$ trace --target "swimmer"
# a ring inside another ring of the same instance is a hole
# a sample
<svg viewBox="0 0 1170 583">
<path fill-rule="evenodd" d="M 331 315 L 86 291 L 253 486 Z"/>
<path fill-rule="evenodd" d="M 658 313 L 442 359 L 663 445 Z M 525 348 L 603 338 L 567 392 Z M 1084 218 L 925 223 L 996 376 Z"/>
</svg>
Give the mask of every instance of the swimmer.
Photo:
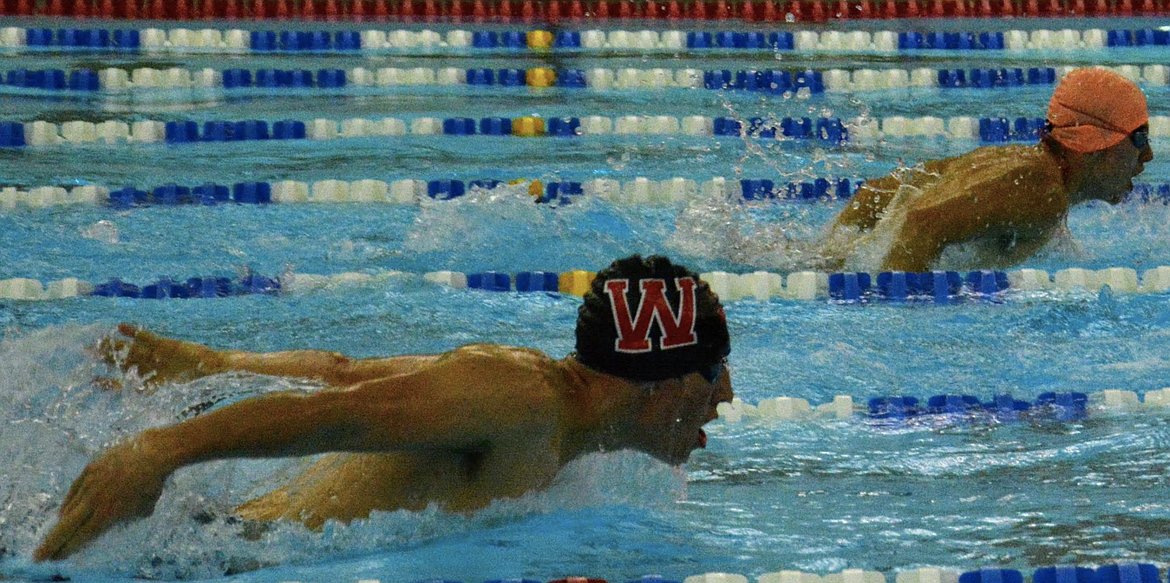
<svg viewBox="0 0 1170 583">
<path fill-rule="evenodd" d="M 867 246 L 874 248 L 882 270 L 928 271 L 948 247 L 969 243 L 981 268 L 1001 268 L 1019 264 L 1046 244 L 1058 232 L 1064 230 L 1069 207 L 1094 199 L 1117 205 L 1133 187 L 1133 180 L 1153 157 L 1148 140 L 1148 111 L 1142 90 L 1125 78 L 1105 69 L 1083 68 L 1070 72 L 1057 86 L 1048 106 L 1047 125 L 1038 144 L 983 147 L 957 157 L 927 162 L 919 169 L 901 169 L 883 178 L 866 181 L 835 220 L 825 252 L 841 264 Z"/>
<path fill-rule="evenodd" d="M 275 490 L 237 507 L 240 518 L 264 521 L 291 519 L 319 529 L 326 520 L 350 521 L 367 517 L 372 511 L 421 510 L 434 502 L 450 512 L 464 512 L 548 486 L 561 467 L 590 452 L 634 449 L 676 466 L 686 461 L 693 450 L 707 445 L 702 426 L 716 418 L 716 405 L 733 397 L 726 360 L 731 344 L 719 299 L 693 272 L 662 257 L 634 256 L 616 261 L 597 275 L 578 312 L 575 352 L 557 361 L 533 349 L 486 344 L 467 345 L 442 354 L 353 360 L 337 354 L 310 350 L 264 354 L 215 350 L 201 345 L 165 338 L 123 324 L 119 331 L 129 337 L 124 364 L 160 383 L 232 371 L 320 380 L 330 386 L 310 394 L 279 392 L 243 400 L 166 427 L 150 429 L 99 454 L 73 483 L 59 510 L 59 520 L 34 554 L 35 561 L 64 559 L 116 524 L 151 515 L 169 475 L 184 466 L 219 459 L 328 455 Z"/>
</svg>

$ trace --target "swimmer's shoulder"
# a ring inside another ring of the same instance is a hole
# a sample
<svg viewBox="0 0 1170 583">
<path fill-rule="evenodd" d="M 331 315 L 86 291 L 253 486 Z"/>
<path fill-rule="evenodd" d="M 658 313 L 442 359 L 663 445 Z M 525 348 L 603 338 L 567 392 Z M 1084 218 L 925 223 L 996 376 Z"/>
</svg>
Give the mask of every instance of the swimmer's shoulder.
<svg viewBox="0 0 1170 583">
<path fill-rule="evenodd" d="M 1062 184 L 1061 169 L 1048 154 L 1034 145 L 985 146 L 956 157 L 938 161 L 938 171 L 944 175 L 944 180 L 960 181 L 971 186 L 1002 184 L 1023 187 L 1028 190 L 1040 189 L 1045 191 L 1060 188 Z"/>
<path fill-rule="evenodd" d="M 1042 161 L 1044 154 L 1042 150 L 1033 145 L 1011 144 L 1009 145 L 992 145 L 980 147 L 957 156 L 930 161 L 925 164 L 926 170 L 943 171 L 977 170 L 990 167 L 992 169 L 1010 166 L 1035 164 Z"/>
<path fill-rule="evenodd" d="M 498 379 L 531 385 L 552 382 L 561 373 L 559 362 L 541 351 L 529 348 L 488 343 L 477 343 L 462 346 L 442 354 L 434 363 L 439 366 L 451 366 L 474 373 L 481 373 Z"/>
<path fill-rule="evenodd" d="M 512 362 L 521 366 L 550 366 L 556 361 L 541 351 L 531 348 L 489 343 L 475 343 L 461 346 L 443 354 L 439 359 L 458 359 L 464 361 L 486 361 L 490 362 L 503 361 Z"/>
</svg>

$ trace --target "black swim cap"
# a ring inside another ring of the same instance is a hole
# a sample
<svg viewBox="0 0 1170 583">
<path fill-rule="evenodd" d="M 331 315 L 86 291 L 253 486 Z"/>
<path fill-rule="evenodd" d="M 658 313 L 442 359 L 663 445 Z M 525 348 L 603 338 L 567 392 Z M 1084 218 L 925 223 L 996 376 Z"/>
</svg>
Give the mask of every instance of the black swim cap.
<svg viewBox="0 0 1170 583">
<path fill-rule="evenodd" d="M 718 298 L 696 273 L 661 256 L 642 257 L 635 255 L 614 262 L 598 274 L 579 309 L 576 330 L 576 358 L 591 368 L 633 381 L 656 381 L 683 376 L 718 364 L 730 351 L 730 342 L 724 314 Z"/>
</svg>

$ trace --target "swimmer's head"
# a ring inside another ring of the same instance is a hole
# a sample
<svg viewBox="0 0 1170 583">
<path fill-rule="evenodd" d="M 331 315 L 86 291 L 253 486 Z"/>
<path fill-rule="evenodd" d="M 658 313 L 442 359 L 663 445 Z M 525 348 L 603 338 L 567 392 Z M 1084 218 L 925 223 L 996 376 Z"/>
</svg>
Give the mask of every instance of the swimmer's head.
<svg viewBox="0 0 1170 583">
<path fill-rule="evenodd" d="M 578 360 L 593 369 L 633 381 L 659 381 L 696 372 L 705 374 L 718 368 L 730 351 L 730 342 L 725 317 L 718 298 L 695 273 L 660 256 L 644 258 L 635 255 L 616 261 L 598 274 L 579 309 L 576 331 L 576 351 Z"/>
<path fill-rule="evenodd" d="M 1129 80 L 1109 70 L 1096 68 L 1082 68 L 1070 72 L 1057 87 L 1050 102 L 1047 127 L 1042 142 L 1066 162 L 1070 203 L 1075 204 L 1093 199 L 1119 204 L 1134 187 L 1133 178 L 1144 171 L 1144 164 L 1154 157 L 1148 141 L 1149 126 L 1146 100 L 1140 89 Z"/>
<path fill-rule="evenodd" d="M 1148 122 L 1148 110 L 1145 96 L 1133 82 L 1114 72 L 1099 68 L 1079 68 L 1067 74 L 1057 86 L 1049 103 L 1047 136 L 1067 150 L 1082 154 L 1106 149 L 1120 143 Z"/>
</svg>

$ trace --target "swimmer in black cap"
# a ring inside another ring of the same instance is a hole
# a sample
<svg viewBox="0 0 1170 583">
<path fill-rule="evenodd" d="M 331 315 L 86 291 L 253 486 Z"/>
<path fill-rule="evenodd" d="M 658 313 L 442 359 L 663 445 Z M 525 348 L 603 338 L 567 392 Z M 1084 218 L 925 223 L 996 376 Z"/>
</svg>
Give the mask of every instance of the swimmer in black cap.
<svg viewBox="0 0 1170 583">
<path fill-rule="evenodd" d="M 256 520 L 293 519 L 315 528 L 332 519 L 344 521 L 365 518 L 374 510 L 420 510 L 435 502 L 454 512 L 480 509 L 495 499 L 513 497 L 547 486 L 564 465 L 586 453 L 634 448 L 670 464 L 680 464 L 707 441 L 702 426 L 716 417 L 716 405 L 733 397 L 725 359 L 731 347 L 720 300 L 696 274 L 661 257 L 631 257 L 617 261 L 597 276 L 578 313 L 576 353 L 557 361 L 536 350 L 487 344 L 468 345 L 442 354 L 355 360 L 322 351 L 297 351 L 263 354 L 214 350 L 201 345 L 161 337 L 123 324 L 119 330 L 131 340 L 111 342 L 107 349 L 120 354 L 123 369 L 135 368 L 156 384 L 231 371 L 322 380 L 332 387 L 312 393 L 275 393 L 244 400 L 170 426 L 147 430 L 97 456 L 74 482 L 59 511 L 60 519 L 33 555 L 36 561 L 64 559 L 116 524 L 151 514 L 169 475 L 185 465 L 220 459 L 330 454 L 274 491 L 238 506 L 239 517 Z"/>
</svg>

